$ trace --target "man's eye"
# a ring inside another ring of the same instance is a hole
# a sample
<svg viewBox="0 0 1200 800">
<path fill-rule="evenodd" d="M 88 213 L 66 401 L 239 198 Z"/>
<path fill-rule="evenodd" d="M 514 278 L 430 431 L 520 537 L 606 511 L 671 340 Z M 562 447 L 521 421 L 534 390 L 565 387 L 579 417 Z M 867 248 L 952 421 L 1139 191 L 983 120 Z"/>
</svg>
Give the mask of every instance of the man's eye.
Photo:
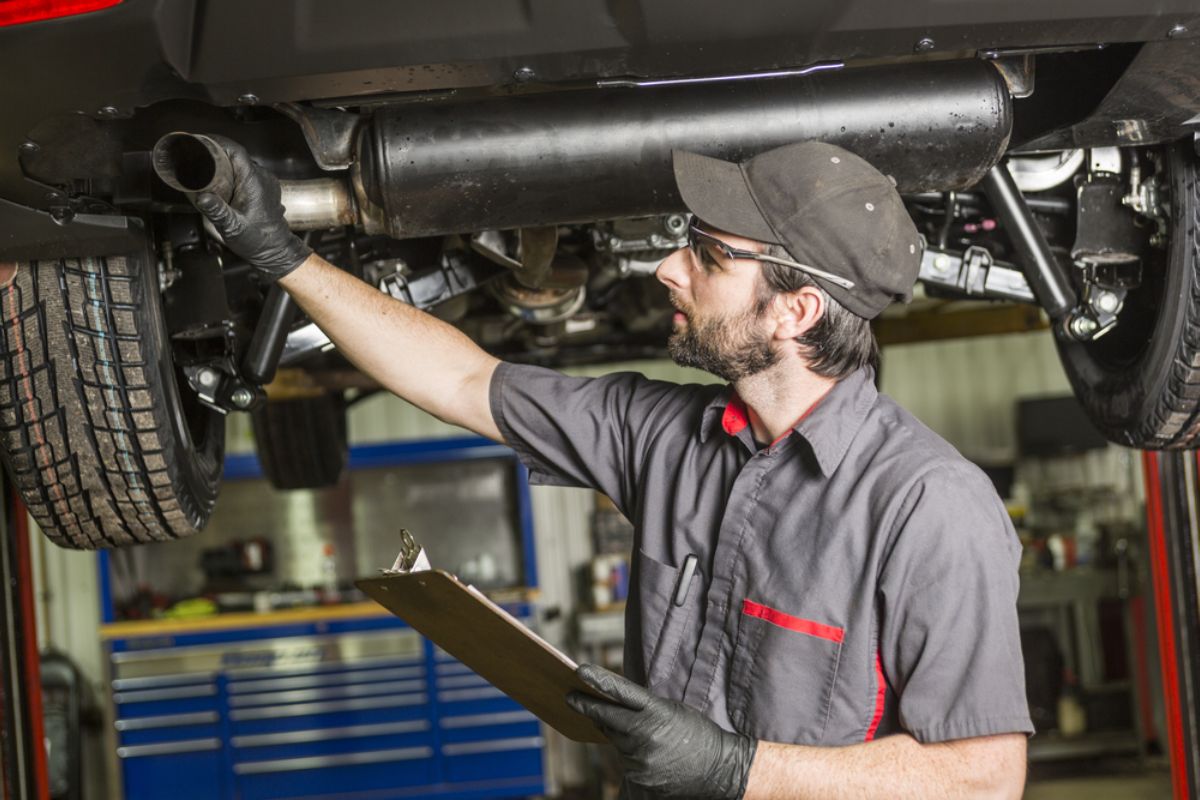
<svg viewBox="0 0 1200 800">
<path fill-rule="evenodd" d="M 701 253 L 701 264 L 704 269 L 709 272 L 715 272 L 723 270 L 723 264 L 715 248 L 709 245 L 704 245 L 699 248 Z"/>
</svg>

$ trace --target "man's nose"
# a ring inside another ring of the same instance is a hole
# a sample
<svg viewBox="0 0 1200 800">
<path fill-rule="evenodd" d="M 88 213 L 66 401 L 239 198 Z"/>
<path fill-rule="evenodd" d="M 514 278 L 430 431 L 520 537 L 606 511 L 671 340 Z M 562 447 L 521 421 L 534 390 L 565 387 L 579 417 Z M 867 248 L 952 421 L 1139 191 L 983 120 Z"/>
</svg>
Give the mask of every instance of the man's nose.
<svg viewBox="0 0 1200 800">
<path fill-rule="evenodd" d="M 688 285 L 688 278 L 690 269 L 689 262 L 690 254 L 686 248 L 682 248 L 672 253 L 660 263 L 655 273 L 656 278 L 671 290 L 680 291 Z"/>
</svg>

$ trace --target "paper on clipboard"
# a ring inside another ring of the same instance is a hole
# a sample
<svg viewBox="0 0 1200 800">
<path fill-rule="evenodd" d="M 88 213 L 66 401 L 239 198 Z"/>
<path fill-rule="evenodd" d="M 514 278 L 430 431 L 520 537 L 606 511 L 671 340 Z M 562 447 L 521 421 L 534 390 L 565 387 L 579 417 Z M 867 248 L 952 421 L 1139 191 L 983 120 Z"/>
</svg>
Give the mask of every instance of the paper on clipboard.
<svg viewBox="0 0 1200 800">
<path fill-rule="evenodd" d="M 545 641 L 479 591 L 447 572 L 432 569 L 424 552 L 406 531 L 402 531 L 402 550 L 391 570 L 383 570 L 381 576 L 357 580 L 356 586 L 438 646 L 470 668 L 563 735 L 580 742 L 607 742 L 592 722 L 569 707 L 564 700 L 570 691 L 597 694 L 575 675 L 576 663 Z"/>
</svg>

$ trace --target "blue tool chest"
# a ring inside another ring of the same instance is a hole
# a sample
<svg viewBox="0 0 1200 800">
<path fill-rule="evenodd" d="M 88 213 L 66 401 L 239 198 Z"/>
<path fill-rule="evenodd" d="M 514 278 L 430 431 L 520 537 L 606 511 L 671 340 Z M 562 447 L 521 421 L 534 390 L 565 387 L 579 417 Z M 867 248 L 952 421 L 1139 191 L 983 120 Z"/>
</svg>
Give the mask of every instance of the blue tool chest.
<svg viewBox="0 0 1200 800">
<path fill-rule="evenodd" d="M 126 798 L 275 800 L 284 798 L 367 797 L 380 800 L 395 797 L 496 798 L 537 795 L 545 792 L 542 725 L 532 714 L 397 620 L 369 616 L 360 620 L 110 641 L 111 681 L 116 750 Z M 528 617 L 528 605 L 508 609 L 519 616 Z"/>
<path fill-rule="evenodd" d="M 125 620 L 118 616 L 110 555 L 101 552 L 99 564 L 110 685 L 112 756 L 126 799 L 273 800 L 287 798 L 511 798 L 545 794 L 543 728 L 533 715 L 374 603 L 323 606 L 256 615 L 245 613 L 196 620 Z M 431 557 L 450 568 L 476 566 L 475 580 L 518 593 L 538 586 L 528 476 L 510 449 L 476 437 L 352 447 L 348 485 L 303 499 L 270 491 L 253 456 L 227 457 L 223 507 L 231 516 L 215 515 L 205 538 L 143 547 L 145 562 L 154 566 L 132 583 L 154 580 L 166 583 L 160 590 L 197 594 L 198 587 L 181 587 L 196 564 L 204 565 L 200 550 L 241 535 L 249 518 L 254 536 L 268 536 L 293 555 L 277 564 L 273 580 L 308 585 L 296 569 L 301 550 L 287 538 L 295 527 L 307 529 L 307 556 L 317 542 L 313 529 L 357 529 L 357 535 L 340 540 L 343 573 L 362 574 L 392 563 L 399 541 L 380 534 L 402 518 L 422 531 L 441 531 L 428 542 Z M 290 515 L 296 506 L 325 509 L 334 516 L 325 521 Z M 532 604 L 522 601 L 505 604 L 506 610 L 526 622 L 534 617 Z"/>
</svg>

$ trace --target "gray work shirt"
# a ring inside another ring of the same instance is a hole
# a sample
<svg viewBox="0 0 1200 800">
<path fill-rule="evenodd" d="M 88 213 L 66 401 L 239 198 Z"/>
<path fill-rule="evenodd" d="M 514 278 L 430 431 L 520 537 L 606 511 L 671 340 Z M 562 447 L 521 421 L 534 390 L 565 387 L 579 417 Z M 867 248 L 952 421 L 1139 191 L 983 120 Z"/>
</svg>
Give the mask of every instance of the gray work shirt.
<svg viewBox="0 0 1200 800">
<path fill-rule="evenodd" d="M 1027 707 L 1016 607 L 1020 546 L 1004 507 L 983 472 L 873 386 L 873 372 L 864 369 L 843 379 L 781 440 L 763 448 L 755 444 L 744 406 L 728 386 L 672 384 L 625 372 L 587 380 L 540 368 L 502 363 L 492 379 L 489 404 L 499 429 L 538 483 L 590 487 L 607 494 L 636 527 L 626 627 L 625 674 L 658 694 L 694 705 L 724 728 L 782 744 L 846 745 L 905 730 L 922 743 L 1033 730 Z M 690 554 L 698 558 L 694 577 L 680 590 L 683 567 Z"/>
</svg>

